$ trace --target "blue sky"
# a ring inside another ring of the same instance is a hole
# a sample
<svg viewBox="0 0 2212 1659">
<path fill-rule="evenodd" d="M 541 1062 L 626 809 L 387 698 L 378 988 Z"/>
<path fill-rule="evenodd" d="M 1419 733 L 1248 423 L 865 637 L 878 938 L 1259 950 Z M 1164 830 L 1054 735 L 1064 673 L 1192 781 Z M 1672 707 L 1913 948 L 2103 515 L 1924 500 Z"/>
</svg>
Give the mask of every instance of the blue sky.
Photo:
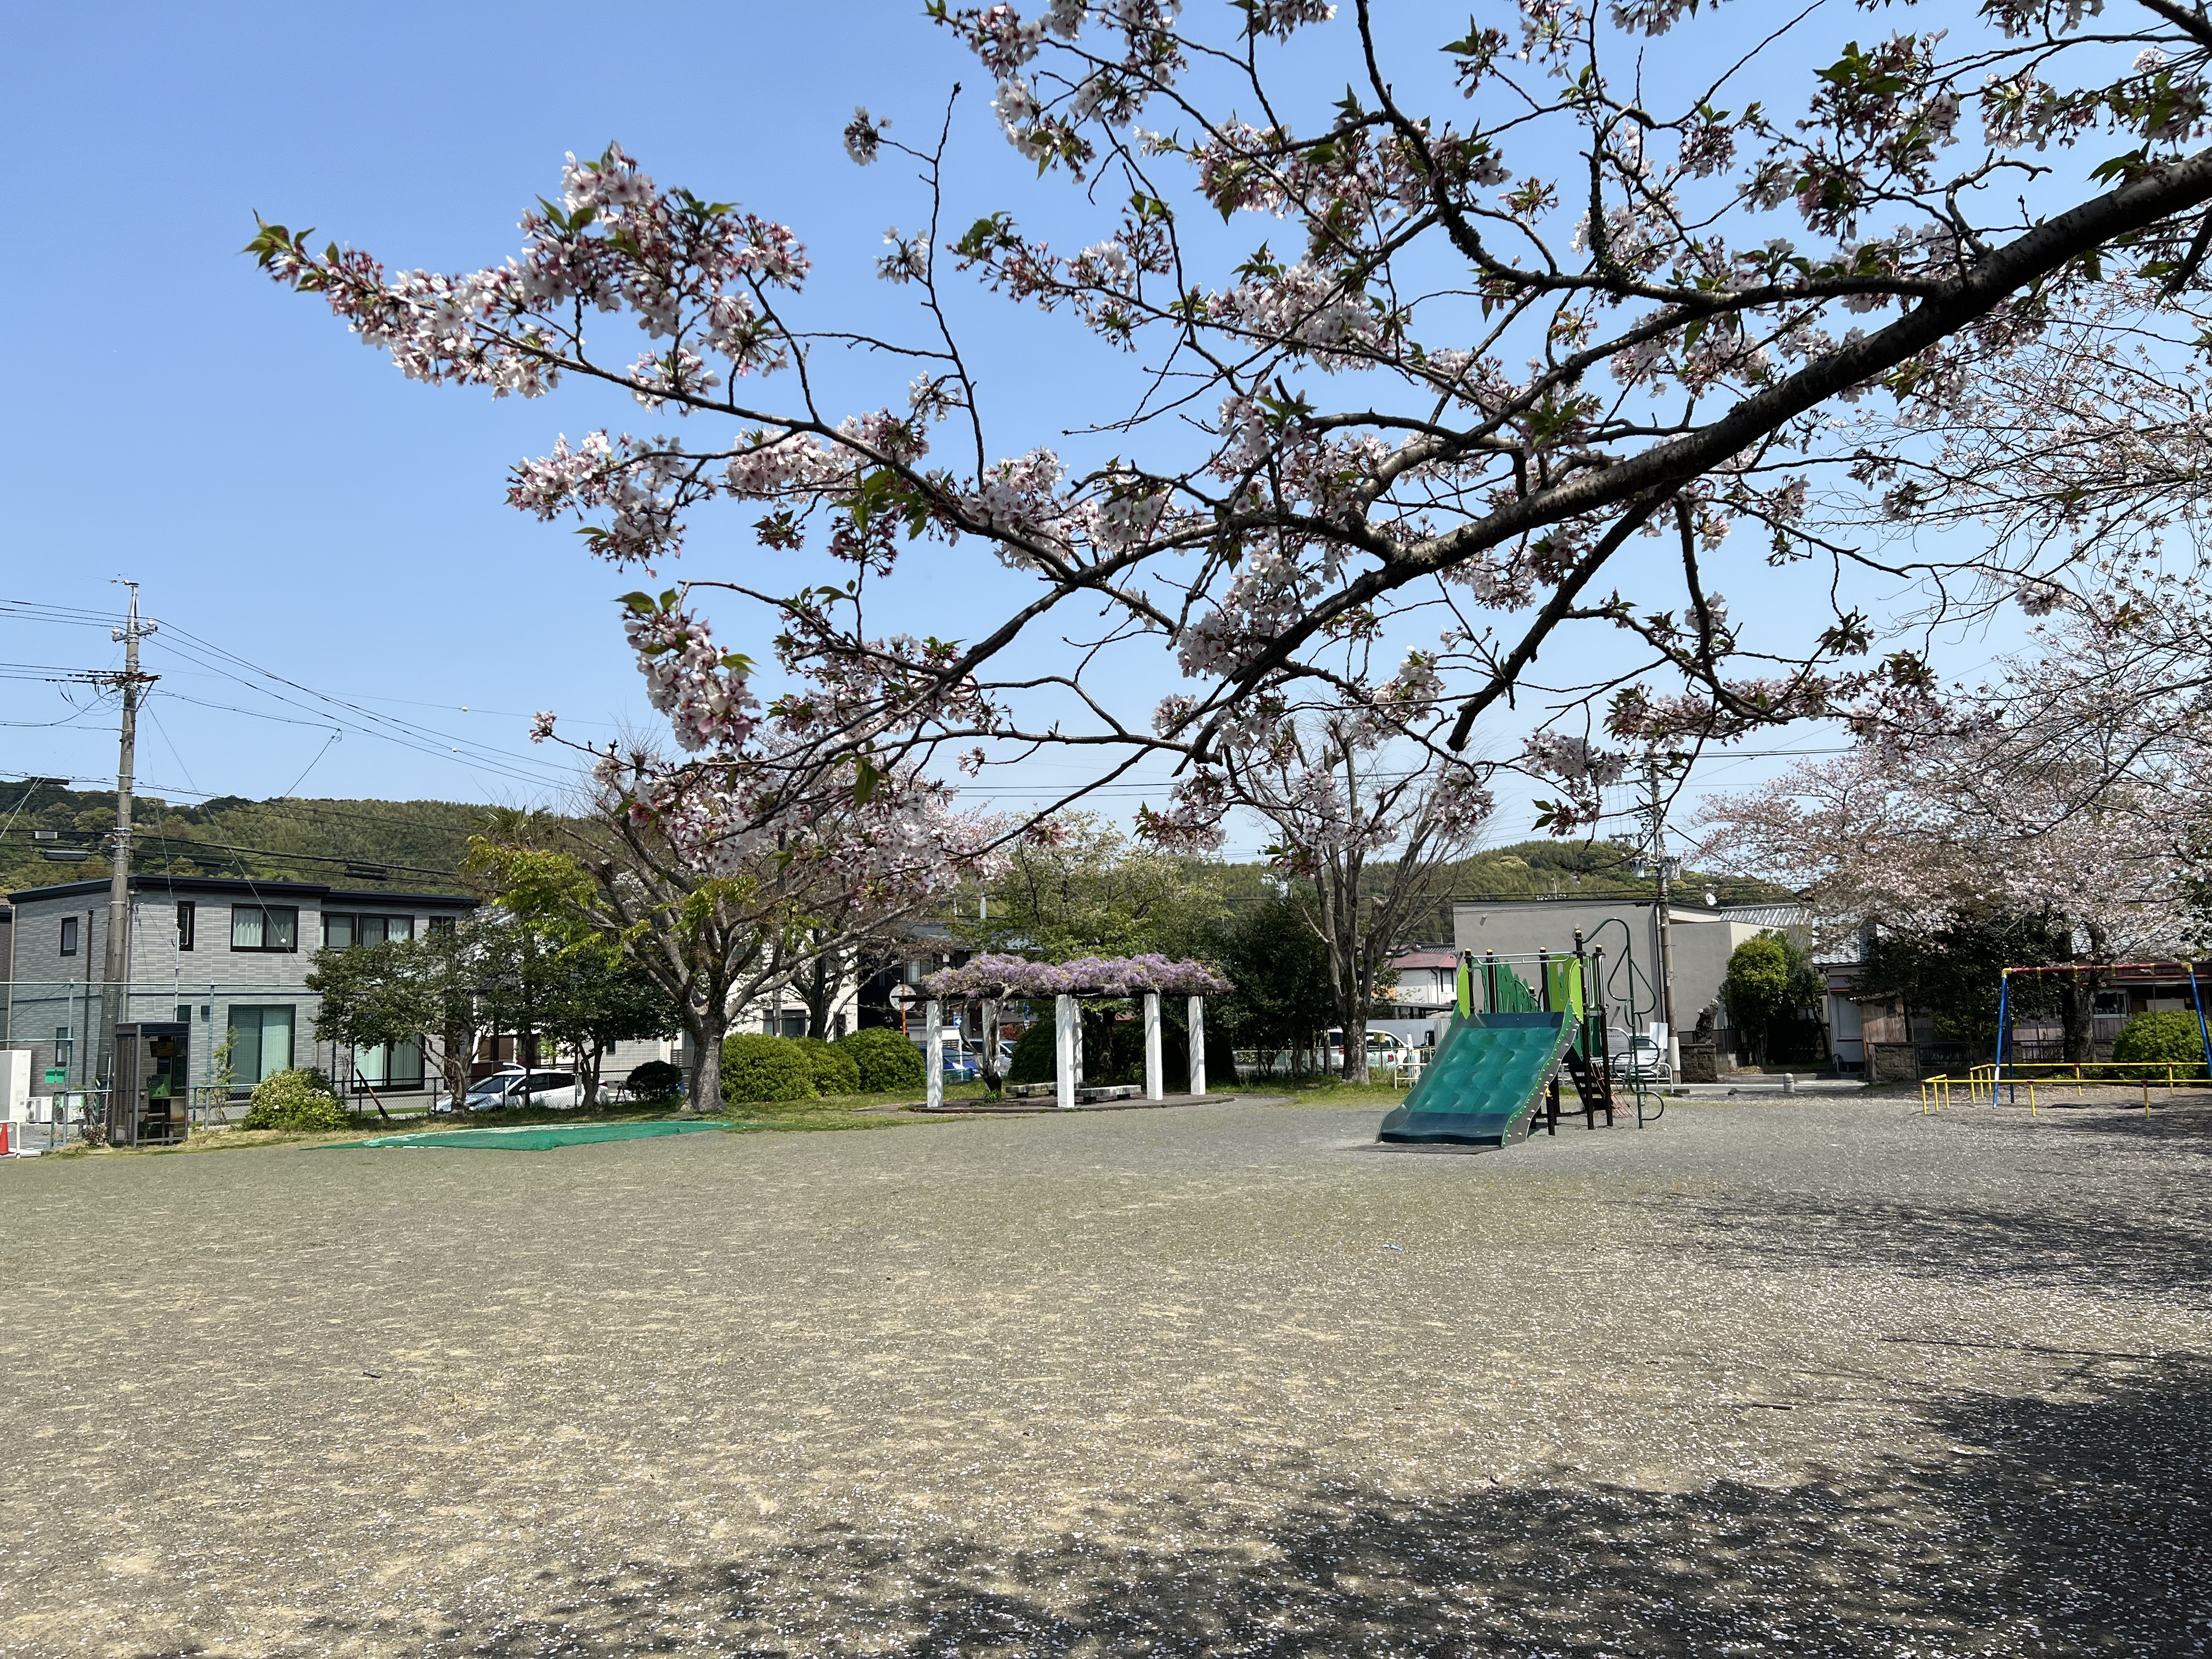
<svg viewBox="0 0 2212 1659">
<path fill-rule="evenodd" d="M 579 737 L 652 726 L 611 603 L 639 580 L 586 558 L 568 528 L 523 519 L 501 500 L 508 465 L 600 423 L 651 431 L 655 416 L 583 394 L 526 403 L 408 383 L 311 302 L 270 285 L 239 252 L 260 213 L 371 249 L 393 264 L 472 269 L 512 252 L 520 210 L 556 188 L 561 158 L 618 139 L 657 176 L 793 223 L 815 256 L 811 310 L 904 327 L 905 301 L 871 275 L 884 227 L 917 222 L 910 168 L 853 168 L 837 139 L 856 102 L 895 117 L 895 137 L 923 139 L 960 80 L 950 225 L 994 207 L 1080 234 L 1062 186 L 1043 184 L 990 132 L 984 77 L 913 0 L 842 5 L 664 4 L 649 8 L 391 4 L 373 8 L 122 5 L 15 9 L 0 96 L 21 200 L 0 319 L 14 392 L 3 407 L 7 598 L 96 611 L 119 603 L 112 576 L 138 578 L 149 611 L 237 660 L 151 643 L 147 666 L 164 676 L 141 743 L 140 775 L 153 793 L 538 800 L 559 785 L 559 757 L 523 740 L 530 712 L 552 707 Z M 1065 322 L 1026 317 L 978 295 L 967 302 L 1000 454 L 1052 441 L 1080 410 L 1108 408 L 1129 374 Z M 54 686 L 1 679 L 0 769 L 95 778 L 112 772 L 111 715 L 73 717 Z M 900 589 L 916 626 L 959 635 L 1009 591 L 1003 574 L 960 561 L 913 572 Z M 103 630 L 0 614 L 0 661 L 102 667 L 117 656 Z M 1463 8 L 1406 7 L 1405 77 L 1431 78 Z M 738 514 L 702 519 L 681 574 L 708 574 L 750 543 Z M 865 362 L 831 367 L 832 386 L 872 405 L 894 395 L 908 372 Z M 1292 66 L 1306 89 L 1334 93 L 1345 75 L 1323 35 Z M 1142 708 L 1173 684 L 1164 665 L 1121 688 Z M 1033 767 L 1011 787 L 1046 787 L 1075 769 Z M 1733 786 L 1771 768 L 1739 760 L 1714 778 Z M 410 725 L 406 743 L 372 736 L 374 717 Z M 1518 835 L 1526 805 L 1510 799 L 1501 834 Z"/>
</svg>

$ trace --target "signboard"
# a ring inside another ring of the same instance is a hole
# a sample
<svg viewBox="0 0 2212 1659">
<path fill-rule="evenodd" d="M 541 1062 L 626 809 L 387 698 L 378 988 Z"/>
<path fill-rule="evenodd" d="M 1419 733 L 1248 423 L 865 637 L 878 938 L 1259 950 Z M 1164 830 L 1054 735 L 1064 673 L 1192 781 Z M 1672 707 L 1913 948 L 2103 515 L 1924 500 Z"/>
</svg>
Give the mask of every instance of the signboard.
<svg viewBox="0 0 2212 1659">
<path fill-rule="evenodd" d="M 44 1072 L 44 1081 L 48 1085 L 65 1085 L 67 1081 L 67 1073 L 65 1069 L 57 1068 L 49 1068 Z"/>
</svg>

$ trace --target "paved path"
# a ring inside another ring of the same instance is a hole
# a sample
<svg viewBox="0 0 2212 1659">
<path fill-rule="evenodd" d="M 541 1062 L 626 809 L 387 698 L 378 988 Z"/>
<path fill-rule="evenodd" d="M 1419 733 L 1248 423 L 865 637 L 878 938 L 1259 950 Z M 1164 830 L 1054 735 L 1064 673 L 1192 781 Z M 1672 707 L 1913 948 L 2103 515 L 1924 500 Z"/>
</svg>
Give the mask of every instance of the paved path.
<svg viewBox="0 0 2212 1659">
<path fill-rule="evenodd" d="M 2212 1111 L 1947 1112 L 1866 1100 L 1671 1107 L 1659 1127 L 1562 1131 L 1504 1155 L 1399 1155 L 1370 1149 L 1376 1111 L 1237 1106 L 927 1125 L 872 1133 L 677 1137 L 548 1152 L 282 1152 L 23 1163 L 0 1170 L 0 1655 L 590 1654 L 1876 1655 L 2206 1652 Z"/>
</svg>

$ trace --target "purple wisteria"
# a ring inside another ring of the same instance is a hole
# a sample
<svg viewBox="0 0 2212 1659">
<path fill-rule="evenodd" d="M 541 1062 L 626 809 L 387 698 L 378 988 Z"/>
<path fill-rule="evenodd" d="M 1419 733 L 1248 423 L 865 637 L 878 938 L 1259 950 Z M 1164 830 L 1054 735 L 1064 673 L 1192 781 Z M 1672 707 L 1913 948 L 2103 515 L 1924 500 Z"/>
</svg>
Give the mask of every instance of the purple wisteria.
<svg viewBox="0 0 2212 1659">
<path fill-rule="evenodd" d="M 987 953 L 973 957 L 966 965 L 941 970 L 921 981 L 923 990 L 931 997 L 949 1000 L 980 997 L 992 999 L 1045 998 L 1060 995 L 1121 997 L 1152 992 L 1194 995 L 1224 994 L 1233 988 L 1229 980 L 1197 961 L 1176 961 L 1155 954 L 1116 958 L 1084 957 L 1060 963 L 1036 963 L 1018 956 Z"/>
</svg>

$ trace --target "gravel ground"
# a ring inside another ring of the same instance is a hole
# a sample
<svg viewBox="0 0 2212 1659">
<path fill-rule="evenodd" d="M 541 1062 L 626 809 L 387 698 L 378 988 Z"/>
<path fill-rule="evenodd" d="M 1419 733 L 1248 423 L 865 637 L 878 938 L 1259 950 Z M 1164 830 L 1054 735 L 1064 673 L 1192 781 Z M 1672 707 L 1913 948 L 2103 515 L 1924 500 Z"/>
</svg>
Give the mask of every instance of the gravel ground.
<svg viewBox="0 0 2212 1659">
<path fill-rule="evenodd" d="M 1373 1151 L 1374 1110 L 1243 1105 L 937 1124 L 870 1134 L 686 1136 L 538 1153 L 289 1151 L 26 1162 L 0 1168 L 0 1655 L 1698 1655 L 2200 1654 L 2210 1651 L 2212 1107 L 1920 1111 L 1911 1099 L 1673 1105 L 1653 1129 L 1582 1130 L 1483 1157 Z"/>
</svg>

